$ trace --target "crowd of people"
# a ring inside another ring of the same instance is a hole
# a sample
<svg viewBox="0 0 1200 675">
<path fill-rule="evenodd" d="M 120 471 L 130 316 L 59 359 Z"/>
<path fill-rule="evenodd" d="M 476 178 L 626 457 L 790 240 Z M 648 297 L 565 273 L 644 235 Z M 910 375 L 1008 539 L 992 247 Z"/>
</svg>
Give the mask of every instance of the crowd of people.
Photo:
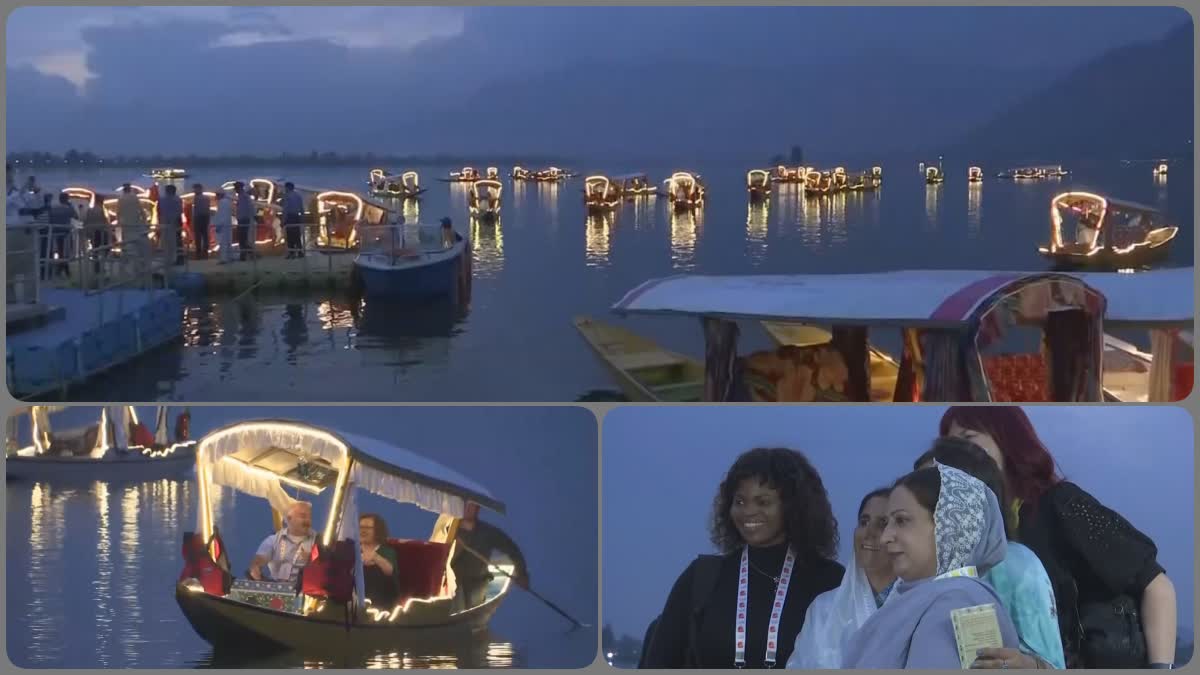
<svg viewBox="0 0 1200 675">
<path fill-rule="evenodd" d="M 720 554 L 698 556 L 678 578 L 661 613 L 646 632 L 640 668 L 733 667 L 958 669 L 963 665 L 952 617 L 957 610 L 992 606 L 1001 643 L 977 651 L 969 664 L 973 669 L 1042 669 L 1125 667 L 1174 668 L 1177 600 L 1151 539 L 1077 485 L 1065 479 L 1025 413 L 1016 407 L 951 407 L 941 421 L 939 438 L 913 462 L 913 471 L 861 498 L 851 553 L 844 566 L 835 560 L 839 537 L 833 511 L 820 476 L 802 453 L 786 448 L 758 448 L 742 454 L 728 471 L 715 499 L 709 532 Z"/>
<path fill-rule="evenodd" d="M 115 240 L 119 240 L 122 258 L 144 265 L 149 259 L 151 230 L 155 230 L 166 260 L 182 266 L 187 255 L 184 242 L 185 218 L 197 259 L 207 259 L 211 253 L 210 228 L 217 235 L 219 264 L 248 260 L 256 255 L 254 231 L 258 218 L 258 201 L 250 188 L 240 181 L 234 183 L 231 193 L 221 189 L 207 194 L 203 184 L 195 182 L 187 205 L 174 184 L 166 184 L 160 194 L 157 183 L 150 191 L 157 222 L 152 224 L 142 203 L 142 198 L 131 183 L 124 183 L 116 195 L 96 193 L 87 203 L 73 204 L 70 195 L 64 191 L 55 198 L 38 184 L 36 176 L 29 175 L 23 185 L 17 185 L 11 167 L 6 165 L 6 223 L 38 226 L 42 278 L 69 275 L 67 260 L 73 255 L 71 233 L 82 229 L 80 246 L 90 246 L 98 268 L 100 258 L 108 257 Z M 292 182 L 286 182 L 280 206 L 288 259 L 304 257 L 303 225 L 306 204 Z M 116 199 L 114 218 L 104 204 Z"/>
</svg>

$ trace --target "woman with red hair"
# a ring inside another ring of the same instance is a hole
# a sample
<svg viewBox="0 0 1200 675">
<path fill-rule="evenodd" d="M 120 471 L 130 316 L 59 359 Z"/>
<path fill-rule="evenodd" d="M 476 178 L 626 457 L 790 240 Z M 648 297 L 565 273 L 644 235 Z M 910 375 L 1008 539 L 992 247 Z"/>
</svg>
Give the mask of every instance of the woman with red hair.
<svg viewBox="0 0 1200 675">
<path fill-rule="evenodd" d="M 1174 587 L 1157 560 L 1157 548 L 1150 538 L 1078 486 L 1064 479 L 1026 414 L 1017 406 L 957 406 L 949 408 L 940 422 L 940 434 L 961 437 L 983 448 L 996 462 L 1004 474 L 1015 538 L 1038 554 L 1052 582 L 1068 667 L 1143 667 L 1174 668 L 1177 612 Z"/>
</svg>

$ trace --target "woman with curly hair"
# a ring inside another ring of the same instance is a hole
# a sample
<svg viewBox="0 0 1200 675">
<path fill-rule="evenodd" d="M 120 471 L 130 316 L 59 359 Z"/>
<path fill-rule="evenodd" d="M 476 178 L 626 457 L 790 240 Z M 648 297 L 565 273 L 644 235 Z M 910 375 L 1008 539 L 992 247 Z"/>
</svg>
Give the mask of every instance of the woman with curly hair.
<svg viewBox="0 0 1200 675">
<path fill-rule="evenodd" d="M 720 555 L 701 555 L 677 578 L 646 647 L 641 666 L 649 668 L 691 668 L 769 667 L 786 664 L 813 598 L 839 585 L 845 571 L 834 559 L 838 544 L 837 525 L 822 479 L 801 452 L 782 448 L 758 448 L 742 454 L 729 469 L 715 496 L 710 528 L 711 538 Z"/>
</svg>

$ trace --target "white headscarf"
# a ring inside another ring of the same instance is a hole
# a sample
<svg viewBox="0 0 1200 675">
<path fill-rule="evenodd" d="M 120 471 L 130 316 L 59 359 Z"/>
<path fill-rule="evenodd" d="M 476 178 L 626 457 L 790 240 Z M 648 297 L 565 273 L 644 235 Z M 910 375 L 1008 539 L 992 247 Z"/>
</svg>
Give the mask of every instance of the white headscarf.
<svg viewBox="0 0 1200 675">
<path fill-rule="evenodd" d="M 839 669 L 842 665 L 845 648 L 850 638 L 877 610 L 875 595 L 864 570 L 856 561 L 855 553 L 852 549 L 842 583 L 836 588 L 821 594 L 809 606 L 802 629 L 797 637 L 792 655 L 787 664 L 788 669 Z"/>
</svg>

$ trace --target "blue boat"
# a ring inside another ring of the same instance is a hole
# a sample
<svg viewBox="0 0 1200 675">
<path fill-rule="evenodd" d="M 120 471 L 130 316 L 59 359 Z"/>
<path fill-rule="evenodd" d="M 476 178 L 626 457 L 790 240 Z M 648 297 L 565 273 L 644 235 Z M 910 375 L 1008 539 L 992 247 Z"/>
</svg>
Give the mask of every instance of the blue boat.
<svg viewBox="0 0 1200 675">
<path fill-rule="evenodd" d="M 365 236 L 354 264 L 367 296 L 411 299 L 426 299 L 457 296 L 468 281 L 470 271 L 467 250 L 468 240 L 445 223 L 440 226 L 412 224 L 394 224 L 370 229 L 369 236 Z"/>
</svg>

